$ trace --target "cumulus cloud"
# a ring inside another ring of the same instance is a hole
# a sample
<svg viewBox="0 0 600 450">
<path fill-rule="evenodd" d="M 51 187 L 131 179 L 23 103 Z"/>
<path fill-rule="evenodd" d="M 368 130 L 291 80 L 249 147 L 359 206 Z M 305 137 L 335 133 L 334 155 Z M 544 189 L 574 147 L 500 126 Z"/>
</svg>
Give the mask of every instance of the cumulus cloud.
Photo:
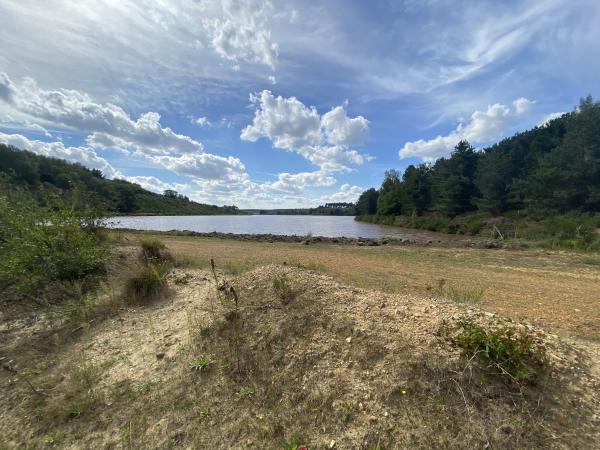
<svg viewBox="0 0 600 450">
<path fill-rule="evenodd" d="M 315 107 L 308 107 L 295 97 L 274 96 L 268 89 L 259 93 L 250 95 L 250 99 L 256 108 L 253 122 L 242 130 L 240 139 L 254 142 L 261 138 L 267 138 L 273 143 L 274 147 L 296 152 L 323 170 L 332 171 L 341 171 L 348 170 L 347 164 L 362 164 L 366 157 L 348 147 L 362 144 L 368 133 L 368 122 L 364 117 L 348 118 L 344 106 L 339 106 L 322 116 L 318 112 Z"/>
<path fill-rule="evenodd" d="M 267 191 L 271 191 L 276 193 L 280 192 L 295 193 L 301 193 L 307 186 L 330 186 L 336 183 L 336 179 L 326 173 L 319 171 L 313 172 L 303 172 L 294 174 L 286 173 L 280 173 L 277 180 L 273 182 L 260 185 L 261 188 Z"/>
<path fill-rule="evenodd" d="M 168 183 L 161 180 L 153 176 L 127 176 L 121 178 L 139 185 L 145 189 L 158 193 L 162 193 L 166 190 L 170 190 L 181 191 L 186 190 L 190 188 L 190 186 L 186 184 L 172 183 Z"/>
<path fill-rule="evenodd" d="M 321 122 L 328 142 L 331 144 L 341 146 L 358 146 L 363 144 L 369 132 L 369 124 L 368 120 L 361 116 L 350 118 L 347 116 L 345 108 L 341 106 L 337 106 L 330 111 L 323 115 Z"/>
<path fill-rule="evenodd" d="M 230 181 L 243 179 L 247 178 L 244 165 L 238 158 L 232 157 L 224 157 L 206 153 L 200 154 L 184 154 L 180 156 L 171 156 L 163 155 L 150 157 L 151 160 L 160 164 L 164 167 L 180 175 L 205 180 L 225 180 Z"/>
<path fill-rule="evenodd" d="M 356 202 L 361 194 L 364 190 L 364 188 L 357 186 L 352 186 L 349 184 L 342 184 L 339 191 L 333 194 L 324 196 L 321 197 L 321 201 L 325 203 L 328 202 L 348 202 L 352 203 Z"/>
<path fill-rule="evenodd" d="M 513 108 L 498 103 L 488 106 L 487 111 L 474 111 L 468 124 L 460 123 L 452 132 L 445 136 L 441 136 L 428 140 L 421 139 L 413 142 L 407 142 L 399 152 L 400 158 L 419 157 L 426 161 L 432 161 L 438 158 L 449 154 L 459 141 L 466 140 L 473 144 L 485 143 L 501 135 L 510 123 L 514 117 L 526 113 L 530 109 L 534 102 L 525 98 L 518 98 L 513 103 Z"/>
<path fill-rule="evenodd" d="M 110 103 L 98 103 L 93 101 L 89 95 L 80 91 L 67 89 L 49 90 L 40 89 L 34 79 L 26 78 L 20 86 L 13 85 L 12 103 L 10 106 L 19 112 L 33 118 L 86 133 L 91 133 L 87 139 L 88 145 L 102 147 L 130 148 L 142 152 L 200 152 L 204 150 L 203 145 L 190 137 L 178 134 L 160 124 L 160 115 L 155 112 L 146 112 L 135 121 L 120 107 Z M 2 74 L 5 80 L 13 84 L 6 74 Z"/>
<path fill-rule="evenodd" d="M 19 134 L 5 134 L 0 132 L 0 143 L 11 145 L 20 149 L 24 149 L 40 155 L 63 159 L 70 162 L 79 163 L 91 169 L 99 169 L 108 178 L 120 177 L 120 173 L 115 169 L 103 158 L 97 155 L 94 149 L 89 147 L 66 147 L 63 142 L 45 142 L 37 140 L 31 140 L 24 136 Z"/>
<path fill-rule="evenodd" d="M 219 3 L 221 6 L 220 17 L 205 18 L 202 23 L 210 39 L 210 44 L 220 57 L 234 62 L 245 61 L 264 64 L 274 69 L 278 56 L 278 44 L 271 41 L 271 32 L 268 25 L 273 13 L 273 6 L 269 1 L 255 0 L 227 0 Z"/>
<path fill-rule="evenodd" d="M 567 113 L 565 112 L 553 112 L 555 113 L 551 113 L 544 116 L 537 126 L 542 127 L 546 125 L 551 122 L 551 121 L 560 117 Z"/>
</svg>

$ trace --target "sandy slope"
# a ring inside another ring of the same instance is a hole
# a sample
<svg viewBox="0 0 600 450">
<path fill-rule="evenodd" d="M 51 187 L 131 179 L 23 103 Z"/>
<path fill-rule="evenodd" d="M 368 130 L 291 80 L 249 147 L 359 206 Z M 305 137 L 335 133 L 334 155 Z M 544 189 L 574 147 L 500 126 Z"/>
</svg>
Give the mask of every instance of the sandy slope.
<svg viewBox="0 0 600 450">
<path fill-rule="evenodd" d="M 293 437 L 310 448 L 391 448 L 593 448 L 600 441 L 598 347 L 590 342 L 568 341 L 533 327 L 521 327 L 549 349 L 552 376 L 535 387 L 521 387 L 483 375 L 476 363 L 467 361 L 439 331 L 442 324 L 467 319 L 493 327 L 501 321 L 496 315 L 445 300 L 411 295 L 394 295 L 342 285 L 327 276 L 286 266 L 269 265 L 227 280 L 240 296 L 240 310 L 232 317 L 233 302 L 217 292 L 209 270 L 177 270 L 171 281 L 187 272 L 191 277 L 185 285 L 172 284 L 171 294 L 146 306 L 122 309 L 117 316 L 75 333 L 66 341 L 40 331 L 40 322 L 5 330 L 0 350 L 18 374 L 5 370 L 1 378 L 0 448 L 42 448 L 55 438 L 59 448 L 280 448 Z M 201 354 L 211 354 L 216 362 L 205 371 L 194 372 L 189 364 Z M 293 293 L 283 301 L 273 289 L 273 278 L 284 276 Z M 38 327 L 38 340 L 26 332 L 32 325 Z M 23 380 L 28 379 L 43 395 L 35 394 Z"/>
</svg>

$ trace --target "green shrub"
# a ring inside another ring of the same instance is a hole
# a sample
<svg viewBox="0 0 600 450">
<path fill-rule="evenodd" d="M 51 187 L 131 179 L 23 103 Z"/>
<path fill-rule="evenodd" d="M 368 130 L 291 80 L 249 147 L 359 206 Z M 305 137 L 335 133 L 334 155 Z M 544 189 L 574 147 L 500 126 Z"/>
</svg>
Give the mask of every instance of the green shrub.
<svg viewBox="0 0 600 450">
<path fill-rule="evenodd" d="M 0 194 L 0 269 L 0 291 L 10 289 L 19 293 L 32 293 L 53 282 L 65 282 L 81 280 L 91 275 L 104 273 L 109 256 L 109 245 L 101 228 L 103 223 L 100 217 L 92 211 L 81 211 L 56 199 L 46 199 L 47 207 L 40 207 L 30 194 L 18 191 L 9 191 L 5 188 Z"/>
<path fill-rule="evenodd" d="M 165 244 L 158 240 L 141 240 L 140 245 L 141 249 L 139 257 L 141 262 L 145 264 L 158 263 L 167 263 L 171 264 L 175 261 L 172 255 L 167 249 Z"/>
<path fill-rule="evenodd" d="M 129 277 L 125 283 L 125 297 L 129 300 L 135 302 L 144 301 L 156 296 L 165 290 L 167 286 L 167 278 L 170 268 L 166 263 L 151 264 L 139 266 Z"/>
<path fill-rule="evenodd" d="M 541 374 L 546 365 L 545 348 L 537 346 L 533 338 L 527 334 L 519 331 L 515 327 L 505 326 L 490 330 L 486 330 L 483 326 L 467 320 L 458 322 L 456 329 L 459 333 L 453 337 L 453 342 L 461 348 L 468 357 L 475 357 L 490 364 L 486 367 L 499 375 L 505 376 L 517 382 L 535 382 Z"/>
<path fill-rule="evenodd" d="M 216 362 L 215 358 L 211 355 L 200 355 L 193 360 L 190 366 L 192 370 L 200 372 L 208 370 L 208 368 Z"/>
</svg>

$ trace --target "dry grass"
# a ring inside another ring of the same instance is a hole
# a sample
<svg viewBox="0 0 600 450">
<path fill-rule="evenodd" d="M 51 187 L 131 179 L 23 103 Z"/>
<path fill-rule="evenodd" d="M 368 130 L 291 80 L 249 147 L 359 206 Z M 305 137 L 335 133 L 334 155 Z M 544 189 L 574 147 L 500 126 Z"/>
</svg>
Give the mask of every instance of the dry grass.
<svg viewBox="0 0 600 450">
<path fill-rule="evenodd" d="M 486 366 L 455 348 L 451 341 L 437 332 L 445 319 L 458 325 L 463 316 L 487 329 L 493 322 L 483 314 L 466 313 L 467 307 L 454 302 L 402 295 L 390 295 L 343 286 L 327 277 L 302 269 L 274 265 L 235 276 L 222 277 L 217 259 L 218 282 L 236 288 L 240 303 L 235 315 L 208 270 L 186 269 L 191 276 L 187 285 L 176 285 L 174 297 L 166 301 L 124 311 L 114 320 L 105 321 L 77 339 L 18 363 L 32 368 L 21 373 L 47 395 L 37 395 L 21 382 L 2 386 L 2 395 L 11 412 L 0 417 L 0 432 L 8 448 L 55 446 L 62 448 L 278 448 L 294 442 L 313 448 L 327 448 L 333 440 L 337 448 L 456 448 L 559 448 L 566 445 L 593 449 L 589 401 L 590 386 L 582 372 L 577 374 L 552 366 L 553 375 L 532 387 L 507 382 L 501 377 L 489 374 Z M 527 328 L 565 365 L 582 365 L 573 354 L 563 352 L 561 344 Z M 293 281 L 296 295 L 292 303 L 280 298 L 273 286 L 274 279 Z"/>
<path fill-rule="evenodd" d="M 409 246 L 358 247 L 321 244 L 307 246 L 283 243 L 267 243 L 160 235 L 162 239 L 179 260 L 193 261 L 194 267 L 207 267 L 211 256 L 217 256 L 224 266 L 242 267 L 246 270 L 270 263 L 302 266 L 330 274 L 341 280 L 358 286 L 392 292 L 432 295 L 432 288 L 442 279 L 446 279 L 446 288 L 455 288 L 455 297 L 479 304 L 486 309 L 516 319 L 523 318 L 542 325 L 592 339 L 600 339 L 600 309 L 598 305 L 598 286 L 600 282 L 600 266 L 589 263 L 594 257 L 582 257 L 576 253 L 533 250 L 502 250 Z M 130 234 L 130 240 L 142 239 L 142 235 Z"/>
</svg>

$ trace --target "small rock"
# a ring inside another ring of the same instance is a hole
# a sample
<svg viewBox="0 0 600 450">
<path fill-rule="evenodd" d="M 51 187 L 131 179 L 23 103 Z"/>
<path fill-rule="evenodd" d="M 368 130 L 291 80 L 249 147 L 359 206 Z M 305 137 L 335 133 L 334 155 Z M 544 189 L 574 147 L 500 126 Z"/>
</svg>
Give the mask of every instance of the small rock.
<svg viewBox="0 0 600 450">
<path fill-rule="evenodd" d="M 329 448 L 331 449 L 335 448 L 336 443 L 335 440 L 332 440 L 329 444 Z"/>
<path fill-rule="evenodd" d="M 375 416 L 369 416 L 369 419 L 368 419 L 370 423 L 376 423 L 378 420 L 379 419 Z"/>
<path fill-rule="evenodd" d="M 352 337 L 350 336 L 346 338 L 346 342 L 349 343 L 351 343 L 352 339 Z"/>
<path fill-rule="evenodd" d="M 163 359 L 165 357 L 165 353 L 163 352 L 160 352 L 156 353 L 156 358 L 159 360 Z"/>
</svg>

